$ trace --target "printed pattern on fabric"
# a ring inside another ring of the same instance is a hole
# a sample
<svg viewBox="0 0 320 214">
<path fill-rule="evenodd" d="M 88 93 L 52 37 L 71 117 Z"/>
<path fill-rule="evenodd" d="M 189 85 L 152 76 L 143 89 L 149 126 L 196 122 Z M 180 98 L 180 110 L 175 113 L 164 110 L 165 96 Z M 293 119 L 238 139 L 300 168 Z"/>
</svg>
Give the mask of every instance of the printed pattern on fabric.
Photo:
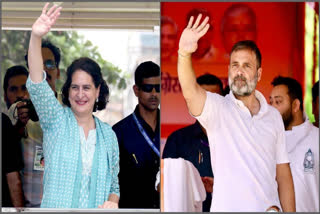
<svg viewBox="0 0 320 214">
<path fill-rule="evenodd" d="M 79 208 L 86 208 L 88 207 L 89 197 L 89 187 L 90 179 L 90 175 L 86 174 L 84 174 L 82 175 L 81 186 L 80 195 L 79 204 Z"/>
</svg>

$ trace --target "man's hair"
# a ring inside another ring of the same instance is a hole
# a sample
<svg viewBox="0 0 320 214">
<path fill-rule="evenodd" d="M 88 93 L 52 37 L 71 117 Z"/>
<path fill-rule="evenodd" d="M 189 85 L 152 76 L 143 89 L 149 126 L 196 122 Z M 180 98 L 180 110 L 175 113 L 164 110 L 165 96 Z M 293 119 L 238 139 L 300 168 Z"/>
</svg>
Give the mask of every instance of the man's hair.
<svg viewBox="0 0 320 214">
<path fill-rule="evenodd" d="M 20 75 L 24 75 L 28 77 L 29 73 L 27 69 L 24 66 L 20 65 L 15 65 L 17 66 L 13 66 L 7 69 L 4 79 L 3 87 L 5 95 L 8 87 L 8 85 L 9 81 L 12 77 Z"/>
<path fill-rule="evenodd" d="M 260 68 L 261 66 L 262 57 L 259 49 L 255 43 L 254 41 L 250 40 L 242 40 L 244 41 L 240 41 L 235 44 L 234 45 L 231 51 L 230 55 L 230 57 L 232 53 L 241 50 L 250 50 L 254 52 L 256 57 L 257 63 L 257 68 Z"/>
<path fill-rule="evenodd" d="M 292 100 L 298 99 L 300 102 L 300 108 L 302 112 L 303 110 L 303 99 L 302 88 L 299 82 L 296 80 L 292 78 L 288 77 L 278 76 L 273 79 L 272 83 L 271 83 L 274 87 L 279 85 L 283 85 L 287 86 L 288 90 L 288 94 L 291 100 L 292 103 L 294 101 Z"/>
<path fill-rule="evenodd" d="M 158 65 L 151 61 L 147 61 L 142 63 L 136 68 L 135 73 L 135 85 L 140 86 L 141 86 L 144 78 L 147 78 L 160 76 L 160 69 L 159 65 Z"/>
<path fill-rule="evenodd" d="M 42 43 L 41 48 L 46 48 L 50 49 L 54 56 L 55 60 L 55 62 L 58 69 L 59 67 L 59 66 L 61 58 L 60 49 L 54 45 L 48 40 L 43 40 Z M 27 54 L 25 56 L 26 65 L 28 68 L 28 51 Z"/>
<path fill-rule="evenodd" d="M 177 24 L 172 20 L 173 19 L 167 16 L 161 16 L 161 26 L 168 24 L 168 25 L 172 25 L 175 31 L 174 33 L 177 34 L 178 30 Z"/>
<path fill-rule="evenodd" d="M 223 92 L 223 86 L 222 82 L 217 76 L 210 74 L 207 73 L 207 74 L 202 75 L 197 78 L 197 83 L 200 85 L 218 85 L 220 88 L 222 94 Z"/>
<path fill-rule="evenodd" d="M 315 103 L 317 98 L 319 95 L 319 80 L 313 85 L 312 90 L 312 102 Z"/>
</svg>

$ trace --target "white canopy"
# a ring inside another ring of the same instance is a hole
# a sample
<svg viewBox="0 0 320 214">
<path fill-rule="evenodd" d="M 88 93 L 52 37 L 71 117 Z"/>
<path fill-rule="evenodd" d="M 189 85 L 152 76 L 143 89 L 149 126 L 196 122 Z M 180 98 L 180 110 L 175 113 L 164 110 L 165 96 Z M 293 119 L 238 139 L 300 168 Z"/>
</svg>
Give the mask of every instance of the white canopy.
<svg viewBox="0 0 320 214">
<path fill-rule="evenodd" d="M 149 30 L 153 31 L 155 28 L 159 28 L 160 22 L 160 2 L 55 2 L 56 4 L 60 4 L 63 8 L 61 15 L 54 28 L 57 30 L 84 29 L 122 29 L 145 30 Z M 2 30 L 30 30 L 33 23 L 40 14 L 45 3 L 43 2 L 2 2 Z"/>
</svg>

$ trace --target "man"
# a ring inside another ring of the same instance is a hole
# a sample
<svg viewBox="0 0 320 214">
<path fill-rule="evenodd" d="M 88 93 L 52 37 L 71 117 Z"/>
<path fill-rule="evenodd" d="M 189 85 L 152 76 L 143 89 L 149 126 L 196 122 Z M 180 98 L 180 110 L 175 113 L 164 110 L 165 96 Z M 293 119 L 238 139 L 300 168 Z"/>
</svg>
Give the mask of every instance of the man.
<svg viewBox="0 0 320 214">
<path fill-rule="evenodd" d="M 228 77 L 230 89 L 230 93 L 225 97 L 213 93 L 207 92 L 197 84 L 192 66 L 191 55 L 197 48 L 197 41 L 209 30 L 208 16 L 200 24 L 201 14 L 193 24 L 193 16 L 180 37 L 178 56 L 178 75 L 181 86 L 189 111 L 201 124 L 206 129 L 209 142 L 215 182 L 210 211 L 237 212 L 251 211 L 262 212 L 271 209 L 277 210 L 281 207 L 284 212 L 295 212 L 293 183 L 286 150 L 283 124 L 279 112 L 268 104 L 262 94 L 255 89 L 257 83 L 260 79 L 262 71 L 261 64 L 261 53 L 253 41 L 242 41 L 235 44 L 230 54 L 229 73 Z"/>
<path fill-rule="evenodd" d="M 176 53 L 176 47 L 177 31 L 178 31 L 176 23 L 169 17 L 165 16 L 161 16 L 161 60 L 166 61 L 170 61 L 174 60 L 174 56 Z"/>
<path fill-rule="evenodd" d="M 197 120 L 195 123 L 191 125 L 178 130 L 172 133 L 168 138 L 166 142 L 162 156 L 162 158 L 182 158 L 191 162 L 197 168 L 202 179 L 204 183 L 207 194 L 206 199 L 203 203 L 202 210 L 204 212 L 209 212 L 212 198 L 211 198 L 213 182 L 213 176 L 210 159 L 210 153 L 207 135 L 206 136 L 206 131 Z M 214 75 L 209 74 L 205 74 L 197 78 L 197 83 L 204 89 L 208 91 L 222 95 L 223 91 L 223 87 L 222 83 L 220 79 Z"/>
<path fill-rule="evenodd" d="M 13 134 L 19 139 L 18 151 L 22 146 L 22 152 L 21 156 L 23 156 L 24 167 L 22 170 L 22 184 L 25 200 L 25 207 L 40 207 L 42 195 L 42 182 L 43 170 L 38 170 L 34 169 L 34 162 L 36 155 L 34 151 L 36 147 L 42 148 L 42 133 L 35 110 L 29 99 L 29 95 L 26 88 L 26 81 L 29 74 L 26 68 L 22 66 L 14 66 L 6 70 L 7 71 L 4 78 L 4 98 L 6 102 L 8 110 L 7 114 L 11 120 L 13 127 Z M 2 130 L 4 130 L 3 126 Z"/>
<path fill-rule="evenodd" d="M 60 78 L 60 72 L 59 67 L 61 56 L 59 48 L 58 48 L 49 41 L 45 40 L 43 41 L 42 42 L 42 56 L 44 65 L 44 69 L 46 73 L 46 79 L 48 83 L 52 89 L 55 93 L 56 97 L 57 97 L 56 87 L 55 89 L 56 80 Z M 25 54 L 25 59 L 27 67 L 28 67 L 28 54 Z"/>
<path fill-rule="evenodd" d="M 43 137 L 41 128 L 34 108 L 31 102 L 26 101 L 30 99 L 25 86 L 28 75 L 28 71 L 24 68 L 23 74 L 19 73 L 22 68 L 18 67 L 14 67 L 8 70 L 4 79 L 4 95 L 8 109 L 8 115 L 12 122 L 18 134 L 21 138 L 22 149 L 23 153 L 24 167 L 22 171 L 22 180 L 24 195 L 26 202 L 25 207 L 40 207 L 42 198 L 43 182 L 43 173 L 44 167 L 38 163 L 36 157 L 42 153 L 42 139 Z M 57 96 L 55 85 L 56 79 L 58 79 L 60 75 L 59 66 L 61 56 L 59 49 L 49 42 L 47 41 L 42 43 L 42 54 L 44 65 L 44 69 L 47 74 L 47 80 L 50 86 Z M 12 92 L 11 88 L 17 88 L 17 92 L 13 93 Z M 28 66 L 27 59 L 27 54 L 25 57 L 27 66 Z M 19 102 L 22 98 L 25 102 Z M 14 116 L 15 113 L 18 117 Z"/>
<path fill-rule="evenodd" d="M 287 77 L 277 76 L 272 82 L 273 88 L 270 97 L 270 104 L 279 110 L 282 117 L 286 132 L 286 145 L 289 156 L 291 170 L 293 177 L 297 212 L 319 212 L 319 129 L 311 124 L 303 110 L 303 98 L 301 85 L 294 79 Z"/>
<path fill-rule="evenodd" d="M 119 208 L 159 208 L 159 194 L 156 190 L 155 185 L 157 172 L 159 171 L 160 163 L 159 156 L 160 158 L 159 147 L 160 149 L 159 117 L 160 117 L 158 108 L 160 100 L 160 66 L 150 61 L 140 63 L 135 72 L 135 84 L 133 88 L 135 94 L 138 99 L 138 104 L 133 113 L 116 124 L 113 127 L 118 139 L 120 154 L 120 171 L 119 175 L 120 197 Z"/>
<path fill-rule="evenodd" d="M 312 90 L 312 111 L 315 118 L 315 123 L 314 121 L 313 125 L 319 128 L 319 81 L 318 81 L 313 85 Z"/>
<path fill-rule="evenodd" d="M 15 134 L 14 129 L 9 118 L 3 112 L 1 117 L 2 123 L 2 207 L 24 207 L 24 201 L 22 185 L 22 180 L 19 171 L 23 169 L 23 164 L 22 155 L 19 137 Z"/>
<path fill-rule="evenodd" d="M 257 30 L 256 17 L 255 13 L 248 5 L 241 3 L 237 3 L 231 5 L 224 13 L 221 23 L 221 33 L 223 40 L 224 47 L 227 53 L 230 53 L 234 44 L 239 41 L 246 40 L 251 40 L 256 41 L 257 35 Z"/>
<path fill-rule="evenodd" d="M 11 116 L 10 120 L 6 114 L 2 113 L 2 142 L 3 148 L 2 152 L 3 156 L 3 189 L 3 206 L 24 207 L 24 199 L 22 185 L 22 180 L 20 172 L 23 168 L 22 152 L 20 142 L 21 137 L 25 136 L 24 127 L 29 119 L 28 109 L 19 107 L 24 104 L 18 104 L 16 111 L 19 118 L 18 122 L 13 126 L 11 121 L 15 119 Z M 11 66 L 6 72 L 3 85 L 4 93 L 4 100 L 8 108 L 18 100 L 28 99 L 29 95 L 26 88 L 26 81 L 28 76 L 28 72 L 24 66 Z"/>
</svg>

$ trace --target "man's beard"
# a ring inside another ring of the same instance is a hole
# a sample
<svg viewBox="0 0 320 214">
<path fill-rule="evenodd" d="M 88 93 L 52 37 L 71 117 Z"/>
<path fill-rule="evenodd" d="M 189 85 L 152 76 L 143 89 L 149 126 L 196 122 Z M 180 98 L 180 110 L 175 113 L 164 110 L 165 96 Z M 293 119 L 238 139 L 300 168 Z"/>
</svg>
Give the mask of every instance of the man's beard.
<svg viewBox="0 0 320 214">
<path fill-rule="evenodd" d="M 281 115 L 284 123 L 285 129 L 286 131 L 287 129 L 287 128 L 290 124 L 293 119 L 292 113 L 291 115 L 292 109 L 290 105 L 290 108 Z"/>
<path fill-rule="evenodd" d="M 235 95 L 242 96 L 249 96 L 255 89 L 257 84 L 258 78 L 258 72 L 256 72 L 256 73 L 253 80 L 249 81 L 243 76 L 242 75 L 238 75 L 233 78 L 232 80 L 229 73 L 228 81 L 230 88 Z M 235 81 L 238 81 L 236 80 L 241 80 L 245 82 L 245 85 L 241 86 L 240 87 L 236 86 Z"/>
</svg>

